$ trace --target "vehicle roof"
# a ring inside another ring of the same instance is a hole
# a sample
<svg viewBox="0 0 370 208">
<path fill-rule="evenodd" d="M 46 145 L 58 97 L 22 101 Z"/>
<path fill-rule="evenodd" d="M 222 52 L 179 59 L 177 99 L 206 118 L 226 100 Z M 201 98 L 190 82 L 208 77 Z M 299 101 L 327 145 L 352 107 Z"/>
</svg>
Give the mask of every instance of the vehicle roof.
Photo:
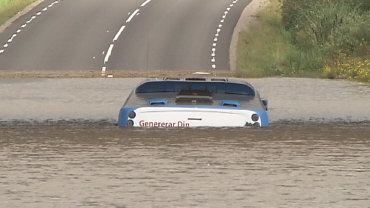
<svg viewBox="0 0 370 208">
<path fill-rule="evenodd" d="M 251 86 L 249 83 L 243 80 L 231 78 L 215 77 L 187 77 L 183 78 L 177 77 L 164 77 L 162 78 L 153 78 L 145 80 L 143 83 L 153 81 L 179 81 L 192 82 L 196 81 L 199 82 L 217 82 L 234 83 L 246 84 L 250 86 Z"/>
<path fill-rule="evenodd" d="M 226 78 L 158 78 L 156 79 L 149 79 L 143 82 L 136 88 L 133 91 L 126 101 L 124 105 L 126 107 L 150 106 L 151 100 L 154 103 L 160 102 L 170 106 L 179 105 L 184 105 L 178 100 L 185 99 L 185 101 L 188 97 L 196 99 L 209 99 L 212 101 L 206 105 L 220 106 L 220 103 L 238 103 L 239 107 L 254 109 L 263 109 L 260 100 L 258 92 L 248 83 L 242 80 L 230 80 Z"/>
<path fill-rule="evenodd" d="M 241 94 L 255 96 L 256 92 L 252 85 L 244 81 L 238 80 L 230 80 L 227 78 L 200 78 L 167 78 L 153 79 L 147 80 L 142 83 L 136 88 L 135 93 L 144 93 L 167 92 L 178 92 L 184 90 L 208 90 L 213 93 Z"/>
</svg>

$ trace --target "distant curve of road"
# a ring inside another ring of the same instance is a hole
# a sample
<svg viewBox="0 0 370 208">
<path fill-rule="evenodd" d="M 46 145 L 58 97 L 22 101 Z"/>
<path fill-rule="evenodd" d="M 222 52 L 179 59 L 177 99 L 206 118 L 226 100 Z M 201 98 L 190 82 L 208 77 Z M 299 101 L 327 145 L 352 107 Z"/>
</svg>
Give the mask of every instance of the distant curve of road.
<svg viewBox="0 0 370 208">
<path fill-rule="evenodd" d="M 252 0 L 134 0 L 130 1 L 114 0 L 107 1 L 103 0 L 45 0 L 25 15 L 21 16 L 0 34 L 0 70 L 160 70 L 192 70 L 229 69 L 229 49 L 233 30 L 245 6 Z"/>
</svg>

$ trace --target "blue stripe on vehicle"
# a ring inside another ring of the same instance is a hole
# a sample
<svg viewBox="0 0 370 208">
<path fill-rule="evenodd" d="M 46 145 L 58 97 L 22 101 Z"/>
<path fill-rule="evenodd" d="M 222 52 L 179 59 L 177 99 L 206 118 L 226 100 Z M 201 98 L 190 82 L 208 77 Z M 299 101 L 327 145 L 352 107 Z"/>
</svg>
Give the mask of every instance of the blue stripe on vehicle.
<svg viewBox="0 0 370 208">
<path fill-rule="evenodd" d="M 129 118 L 128 117 L 128 116 L 130 112 L 135 110 L 138 108 L 136 107 L 132 108 L 121 108 L 119 114 L 117 126 L 118 124 L 118 126 L 127 127 L 127 123 Z"/>
<path fill-rule="evenodd" d="M 267 111 L 261 110 L 256 110 L 255 112 L 258 114 L 261 120 L 261 126 L 264 127 L 268 127 L 269 125 L 269 120 Z"/>
<path fill-rule="evenodd" d="M 161 104 L 165 105 L 168 104 L 168 100 L 162 99 L 152 99 L 148 101 L 149 106 L 150 105 Z"/>
<path fill-rule="evenodd" d="M 232 107 L 230 106 L 236 107 L 240 107 L 240 103 L 236 101 L 232 100 L 222 100 L 219 104 L 222 106 Z"/>
</svg>

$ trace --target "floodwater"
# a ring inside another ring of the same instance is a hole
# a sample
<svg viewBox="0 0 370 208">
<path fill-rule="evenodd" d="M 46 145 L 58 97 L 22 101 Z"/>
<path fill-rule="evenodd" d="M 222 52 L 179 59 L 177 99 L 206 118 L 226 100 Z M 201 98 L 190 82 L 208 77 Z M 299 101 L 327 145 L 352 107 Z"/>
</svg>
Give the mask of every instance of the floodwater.
<svg viewBox="0 0 370 208">
<path fill-rule="evenodd" d="M 32 124 L 28 123 L 0 123 L 0 207 L 18 208 L 63 207 L 135 208 L 142 207 L 207 207 L 211 208 L 240 207 L 286 207 L 361 208 L 370 207 L 370 123 L 276 123 L 268 128 L 231 128 L 219 129 L 209 128 L 187 129 L 137 129 L 121 128 L 108 123 L 69 123 L 57 122 Z"/>
</svg>

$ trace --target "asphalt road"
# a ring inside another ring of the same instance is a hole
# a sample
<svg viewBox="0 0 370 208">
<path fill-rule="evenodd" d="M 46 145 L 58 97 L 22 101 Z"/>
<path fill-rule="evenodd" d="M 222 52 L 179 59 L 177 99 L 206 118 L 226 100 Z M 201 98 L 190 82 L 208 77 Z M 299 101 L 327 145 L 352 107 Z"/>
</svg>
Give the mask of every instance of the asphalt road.
<svg viewBox="0 0 370 208">
<path fill-rule="evenodd" d="M 230 42 L 233 30 L 244 8 L 252 0 L 133 0 L 129 1 L 115 0 L 45 0 L 31 11 L 18 19 L 0 34 L 0 70 L 99 70 L 103 69 L 142 70 L 160 69 L 173 70 L 188 70 L 229 69 L 229 52 Z"/>
</svg>

